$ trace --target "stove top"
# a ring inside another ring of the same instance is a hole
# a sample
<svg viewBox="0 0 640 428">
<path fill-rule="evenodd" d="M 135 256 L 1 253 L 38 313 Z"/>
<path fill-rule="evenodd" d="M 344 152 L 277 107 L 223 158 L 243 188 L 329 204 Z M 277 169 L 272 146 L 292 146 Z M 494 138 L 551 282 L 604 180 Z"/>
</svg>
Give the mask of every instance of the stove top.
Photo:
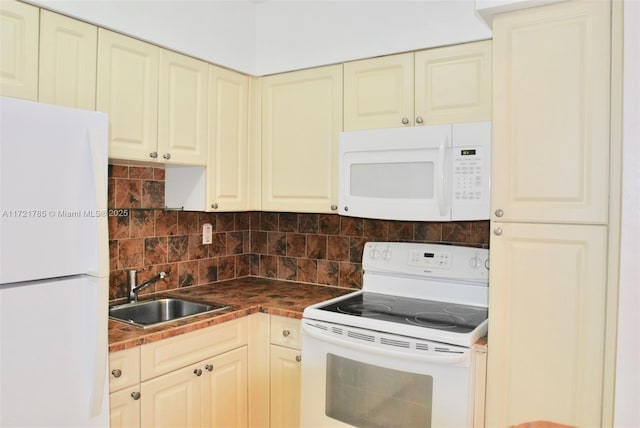
<svg viewBox="0 0 640 428">
<path fill-rule="evenodd" d="M 466 305 L 410 298 L 367 292 L 362 292 L 317 308 L 321 310 L 377 320 L 447 331 L 458 333 L 468 333 L 472 331 L 487 319 L 488 311 L 486 307 L 477 307 Z"/>
<path fill-rule="evenodd" d="M 487 333 L 488 319 L 488 250 L 484 249 L 458 246 L 414 243 L 378 242 L 367 242 L 364 249 L 362 262 L 364 273 L 362 290 L 305 308 L 303 318 L 326 322 L 338 325 L 468 347 Z"/>
</svg>

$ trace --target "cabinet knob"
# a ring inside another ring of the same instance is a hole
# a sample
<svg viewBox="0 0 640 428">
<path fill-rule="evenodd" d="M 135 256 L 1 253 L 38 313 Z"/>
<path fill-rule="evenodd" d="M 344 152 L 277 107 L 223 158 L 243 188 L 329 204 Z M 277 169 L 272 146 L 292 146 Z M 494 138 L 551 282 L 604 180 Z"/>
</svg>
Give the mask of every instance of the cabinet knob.
<svg viewBox="0 0 640 428">
<path fill-rule="evenodd" d="M 152 151 L 149 155 L 150 157 L 155 159 L 156 157 L 157 159 L 158 153 L 154 151 L 153 153 Z"/>
<path fill-rule="evenodd" d="M 207 364 L 206 366 L 205 364 L 205 369 L 210 372 L 213 371 L 213 367 L 214 368 L 212 364 Z"/>
<path fill-rule="evenodd" d="M 217 203 L 213 203 L 212 205 L 211 203 L 211 208 L 213 209 L 217 209 L 219 208 L 219 204 Z"/>
<path fill-rule="evenodd" d="M 330 207 L 330 208 L 332 211 L 336 211 L 338 208 L 339 207 L 335 204 L 332 204 Z"/>
<path fill-rule="evenodd" d="M 196 369 L 192 372 L 197 376 L 201 376 L 202 374 L 202 370 L 200 369 Z"/>
<path fill-rule="evenodd" d="M 287 337 L 291 334 L 290 330 L 285 329 L 285 330 L 282 331 L 282 335 L 285 337 Z"/>
<path fill-rule="evenodd" d="M 139 400 L 141 396 L 140 392 L 135 391 L 131 393 L 131 397 L 135 400 Z"/>
<path fill-rule="evenodd" d="M 424 122 L 422 117 L 418 116 L 416 119 L 416 123 L 421 124 Z"/>
<path fill-rule="evenodd" d="M 111 373 L 115 378 L 119 378 L 122 374 L 121 370 L 119 369 L 113 369 Z"/>
<path fill-rule="evenodd" d="M 406 125 L 409 124 L 409 119 L 405 117 L 403 117 L 402 120 L 402 124 Z"/>
<path fill-rule="evenodd" d="M 504 211 L 501 209 L 496 209 L 495 213 L 496 217 L 502 217 L 504 215 Z"/>
<path fill-rule="evenodd" d="M 494 233 L 497 237 L 498 236 L 502 235 L 503 231 L 500 227 L 498 227 L 494 229 Z"/>
<path fill-rule="evenodd" d="M 302 359 L 300 354 L 297 354 L 295 358 L 296 362 L 301 362 Z"/>
<path fill-rule="evenodd" d="M 163 158 L 167 160 L 171 159 L 171 154 L 169 153 L 165 153 L 164 155 L 163 153 Z"/>
</svg>

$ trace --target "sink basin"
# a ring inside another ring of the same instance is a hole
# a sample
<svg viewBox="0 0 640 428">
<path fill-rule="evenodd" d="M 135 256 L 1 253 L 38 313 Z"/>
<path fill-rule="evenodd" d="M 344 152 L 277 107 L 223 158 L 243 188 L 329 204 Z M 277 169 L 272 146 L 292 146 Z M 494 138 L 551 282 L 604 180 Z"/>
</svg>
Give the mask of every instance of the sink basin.
<svg viewBox="0 0 640 428">
<path fill-rule="evenodd" d="M 118 321 L 142 328 L 147 328 L 197 315 L 229 308 L 229 305 L 217 304 L 201 303 L 175 298 L 160 298 L 162 299 L 151 300 L 114 306 L 109 308 L 109 318 Z"/>
</svg>

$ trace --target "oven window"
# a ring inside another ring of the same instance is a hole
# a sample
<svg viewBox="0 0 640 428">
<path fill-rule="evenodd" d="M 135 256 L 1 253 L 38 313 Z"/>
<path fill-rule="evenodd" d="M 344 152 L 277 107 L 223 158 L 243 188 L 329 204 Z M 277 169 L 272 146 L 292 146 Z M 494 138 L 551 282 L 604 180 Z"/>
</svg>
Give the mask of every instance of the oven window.
<svg viewBox="0 0 640 428">
<path fill-rule="evenodd" d="M 383 198 L 388 199 L 392 198 L 413 199 L 434 199 L 434 173 L 435 165 L 431 162 L 390 162 L 388 163 L 368 163 L 352 164 L 350 174 L 350 195 L 358 197 Z"/>
<path fill-rule="evenodd" d="M 400 371 L 367 364 L 331 354 L 327 354 L 326 404 L 325 411 L 327 416 L 360 428 L 379 427 L 418 427 L 431 428 L 433 379 L 431 376 Z"/>
</svg>

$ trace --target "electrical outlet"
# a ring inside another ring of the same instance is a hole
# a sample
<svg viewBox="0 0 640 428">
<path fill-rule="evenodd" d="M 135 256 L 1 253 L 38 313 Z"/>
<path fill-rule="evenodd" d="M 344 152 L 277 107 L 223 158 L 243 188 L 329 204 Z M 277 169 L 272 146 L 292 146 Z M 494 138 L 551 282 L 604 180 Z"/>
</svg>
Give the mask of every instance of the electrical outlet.
<svg viewBox="0 0 640 428">
<path fill-rule="evenodd" d="M 212 225 L 207 223 L 203 225 L 202 236 L 202 243 L 205 244 L 212 244 Z"/>
</svg>

